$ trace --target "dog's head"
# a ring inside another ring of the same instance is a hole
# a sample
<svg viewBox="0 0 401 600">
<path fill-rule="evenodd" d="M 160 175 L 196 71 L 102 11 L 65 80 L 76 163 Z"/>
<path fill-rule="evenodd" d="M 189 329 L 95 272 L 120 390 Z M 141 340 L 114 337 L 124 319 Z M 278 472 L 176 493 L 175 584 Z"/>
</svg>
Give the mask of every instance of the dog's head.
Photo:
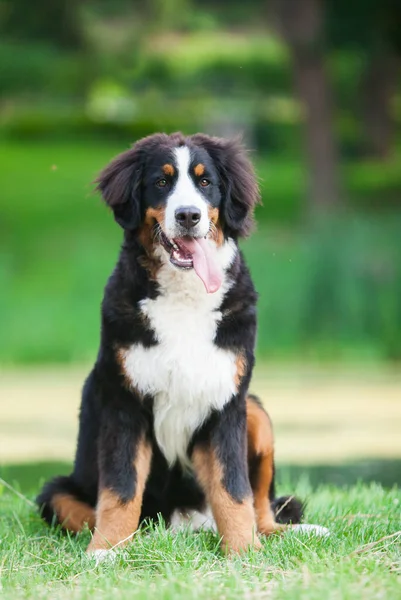
<svg viewBox="0 0 401 600">
<path fill-rule="evenodd" d="M 204 283 L 207 290 L 212 292 L 218 288 L 213 256 L 216 246 L 222 245 L 225 239 L 246 236 L 252 225 L 254 207 L 259 198 L 258 188 L 253 169 L 241 144 L 235 140 L 226 140 L 199 134 L 188 137 L 178 134 L 156 134 L 140 140 L 129 150 L 116 157 L 101 173 L 97 180 L 97 186 L 106 202 L 113 210 L 116 221 L 126 230 L 135 232 L 148 253 L 152 253 L 160 245 L 167 254 L 172 265 L 179 269 L 194 269 Z"/>
</svg>

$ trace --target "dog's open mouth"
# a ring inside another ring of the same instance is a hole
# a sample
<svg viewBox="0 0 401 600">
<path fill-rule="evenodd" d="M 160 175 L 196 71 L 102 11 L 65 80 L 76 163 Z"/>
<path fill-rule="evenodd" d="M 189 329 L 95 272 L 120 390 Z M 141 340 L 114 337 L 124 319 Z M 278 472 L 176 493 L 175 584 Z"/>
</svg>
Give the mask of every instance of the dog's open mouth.
<svg viewBox="0 0 401 600">
<path fill-rule="evenodd" d="M 187 236 L 180 238 L 169 239 L 162 231 L 160 237 L 161 244 L 170 256 L 170 262 L 176 267 L 183 269 L 194 269 L 199 278 L 202 280 L 207 292 L 212 293 L 216 292 L 220 287 L 222 282 L 222 272 L 217 260 L 216 248 L 213 246 L 208 238 L 196 238 Z"/>
<path fill-rule="evenodd" d="M 189 251 L 184 244 L 185 244 L 185 240 L 190 238 L 180 238 L 174 239 L 170 241 L 162 231 L 160 238 L 162 244 L 164 248 L 170 255 L 170 261 L 176 266 L 183 269 L 191 269 L 194 267 L 192 254 Z"/>
</svg>

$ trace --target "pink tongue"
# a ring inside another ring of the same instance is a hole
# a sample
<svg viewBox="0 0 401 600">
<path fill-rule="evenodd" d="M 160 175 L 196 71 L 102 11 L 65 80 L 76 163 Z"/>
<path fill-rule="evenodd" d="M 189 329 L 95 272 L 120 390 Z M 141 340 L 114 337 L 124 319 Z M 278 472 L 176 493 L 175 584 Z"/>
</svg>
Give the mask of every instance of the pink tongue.
<svg viewBox="0 0 401 600">
<path fill-rule="evenodd" d="M 178 243 L 183 246 L 191 253 L 193 262 L 194 269 L 198 276 L 203 282 L 206 289 L 207 293 L 214 293 L 220 288 L 222 281 L 222 272 L 219 266 L 216 262 L 215 250 L 208 240 L 204 238 L 181 238 Z"/>
</svg>

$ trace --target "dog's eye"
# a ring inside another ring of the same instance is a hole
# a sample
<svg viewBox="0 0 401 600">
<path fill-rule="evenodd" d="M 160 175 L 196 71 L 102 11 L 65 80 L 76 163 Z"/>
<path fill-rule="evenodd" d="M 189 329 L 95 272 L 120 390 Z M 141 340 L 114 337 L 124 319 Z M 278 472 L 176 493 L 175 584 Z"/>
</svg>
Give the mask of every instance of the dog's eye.
<svg viewBox="0 0 401 600">
<path fill-rule="evenodd" d="M 165 178 L 161 178 L 163 179 L 159 179 L 156 183 L 156 186 L 160 188 L 163 188 L 167 186 L 167 180 Z"/>
<path fill-rule="evenodd" d="M 202 178 L 199 183 L 200 183 L 200 186 L 205 187 L 209 186 L 210 185 L 210 181 L 208 179 L 204 178 Z"/>
</svg>

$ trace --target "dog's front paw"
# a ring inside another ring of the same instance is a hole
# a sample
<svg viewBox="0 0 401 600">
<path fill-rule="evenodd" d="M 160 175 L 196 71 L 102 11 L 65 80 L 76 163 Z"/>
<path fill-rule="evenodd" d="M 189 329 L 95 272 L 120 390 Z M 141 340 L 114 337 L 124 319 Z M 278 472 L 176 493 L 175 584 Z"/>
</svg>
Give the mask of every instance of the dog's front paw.
<svg viewBox="0 0 401 600">
<path fill-rule="evenodd" d="M 97 549 L 95 550 L 88 550 L 86 554 L 89 559 L 94 562 L 96 566 L 100 564 L 108 562 L 113 564 L 116 559 L 117 554 L 114 550 L 110 549 L 111 550 L 101 549 Z"/>
<path fill-rule="evenodd" d="M 250 550 L 259 551 L 262 547 L 261 541 L 258 536 L 254 533 L 250 536 L 246 536 L 246 537 L 234 534 L 230 535 L 223 536 L 221 543 L 221 547 L 224 554 L 230 556 L 238 554 L 241 554 Z"/>
<path fill-rule="evenodd" d="M 330 534 L 330 530 L 325 527 L 317 525 L 311 524 L 299 524 L 291 526 L 291 531 L 297 532 L 304 533 L 308 535 L 314 535 L 320 537 L 328 537 Z"/>
</svg>

